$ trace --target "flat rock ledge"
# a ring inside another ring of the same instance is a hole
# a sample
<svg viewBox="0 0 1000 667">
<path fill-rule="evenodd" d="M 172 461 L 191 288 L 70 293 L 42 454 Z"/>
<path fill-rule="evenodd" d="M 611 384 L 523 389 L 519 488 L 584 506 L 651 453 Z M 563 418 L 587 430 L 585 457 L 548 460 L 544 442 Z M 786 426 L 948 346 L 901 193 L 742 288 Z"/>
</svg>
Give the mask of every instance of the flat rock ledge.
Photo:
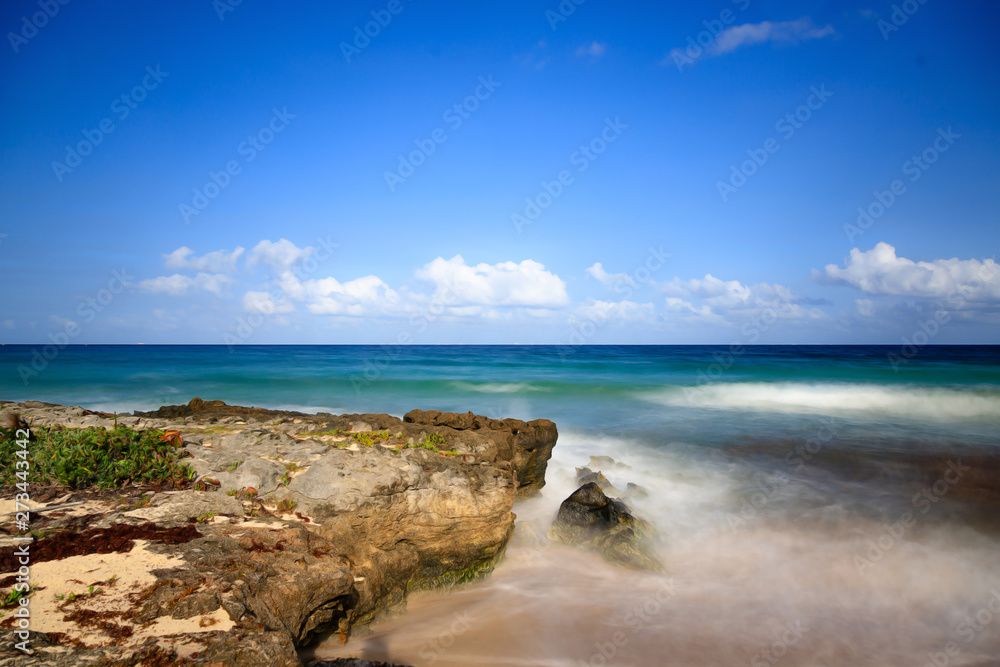
<svg viewBox="0 0 1000 667">
<path fill-rule="evenodd" d="M 31 426 L 158 428 L 178 431 L 189 463 L 198 475 L 194 487 L 186 490 L 136 489 L 118 493 L 32 488 L 31 574 L 32 656 L 14 650 L 13 608 L 0 608 L 0 665 L 136 665 L 299 666 L 298 650 L 332 634 L 345 640 L 382 616 L 401 611 L 409 591 L 470 582 L 490 572 L 503 554 L 514 529 L 514 498 L 537 494 L 558 432 L 549 420 L 492 419 L 476 415 L 415 410 L 400 419 L 384 414 L 340 415 L 302 413 L 235 406 L 195 398 L 186 405 L 164 407 L 154 412 L 115 415 L 38 402 L 0 402 L 0 420 L 16 414 Z M 6 593 L 15 582 L 13 503 L 11 490 L 0 490 L 0 593 Z"/>
</svg>

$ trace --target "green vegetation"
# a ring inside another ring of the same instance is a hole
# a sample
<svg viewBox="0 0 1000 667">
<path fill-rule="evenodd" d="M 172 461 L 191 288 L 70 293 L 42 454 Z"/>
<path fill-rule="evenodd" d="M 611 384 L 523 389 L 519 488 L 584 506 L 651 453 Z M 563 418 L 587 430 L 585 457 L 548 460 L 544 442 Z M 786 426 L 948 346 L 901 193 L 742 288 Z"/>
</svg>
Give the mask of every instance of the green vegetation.
<svg viewBox="0 0 1000 667">
<path fill-rule="evenodd" d="M 339 428 L 331 429 L 324 430 L 305 433 L 302 435 L 317 436 L 327 435 L 342 436 L 350 436 L 353 434 L 349 431 L 345 431 Z"/>
<path fill-rule="evenodd" d="M 297 505 L 297 501 L 291 498 L 287 497 L 277 502 L 276 506 L 278 511 L 283 512 L 289 513 L 293 511 Z"/>
<path fill-rule="evenodd" d="M 438 447 L 438 444 L 444 444 L 447 442 L 444 437 L 436 433 L 432 433 L 425 436 L 424 438 L 412 445 L 407 445 L 407 447 L 425 449 L 446 456 L 458 456 L 464 453 L 456 450 L 443 450 Z"/>
<path fill-rule="evenodd" d="M 162 431 L 152 429 L 139 431 L 120 425 L 110 430 L 97 427 L 87 428 L 31 427 L 31 440 L 25 449 L 17 445 L 16 431 L 0 427 L 0 484 L 7 485 L 29 478 L 22 469 L 19 477 L 14 462 L 27 459 L 30 464 L 30 481 L 39 484 L 56 483 L 74 489 L 94 486 L 101 489 L 122 488 L 130 484 L 170 484 L 176 487 L 182 486 L 194 478 L 195 472 L 190 466 L 179 461 L 183 454 Z"/>
<path fill-rule="evenodd" d="M 199 523 L 207 523 L 213 519 L 218 513 L 211 511 L 204 513 L 200 514 L 195 520 Z"/>
<path fill-rule="evenodd" d="M 424 441 L 430 444 L 439 445 L 448 443 L 445 437 L 437 433 L 429 433 L 424 437 Z"/>
<path fill-rule="evenodd" d="M 12 589 L 4 596 L 0 597 L 0 607 L 7 608 L 18 606 L 21 599 L 30 596 L 30 589 L 22 590 Z"/>
<path fill-rule="evenodd" d="M 355 442 L 364 447 L 372 447 L 378 444 L 385 444 L 394 448 L 397 452 L 403 449 L 422 448 L 446 456 L 463 455 L 461 451 L 443 449 L 439 446 L 448 444 L 447 438 L 438 433 L 429 433 L 424 435 L 420 441 L 410 444 L 402 441 L 402 433 L 392 434 L 389 430 L 361 432 L 350 432 L 338 428 L 322 431 L 318 431 L 307 434 L 313 436 L 331 435 L 348 437 L 346 441 L 331 444 L 339 448 L 349 447 L 351 443 Z M 289 471 L 294 469 L 289 467 Z"/>
<path fill-rule="evenodd" d="M 380 442 L 386 441 L 392 438 L 390 432 L 386 430 L 387 431 L 375 431 L 354 433 L 353 436 L 354 440 L 366 447 L 371 447 Z"/>
<path fill-rule="evenodd" d="M 237 490 L 238 489 L 231 489 L 226 492 L 226 495 L 236 498 L 241 501 L 254 501 L 257 497 L 257 489 L 250 487 Z"/>
</svg>

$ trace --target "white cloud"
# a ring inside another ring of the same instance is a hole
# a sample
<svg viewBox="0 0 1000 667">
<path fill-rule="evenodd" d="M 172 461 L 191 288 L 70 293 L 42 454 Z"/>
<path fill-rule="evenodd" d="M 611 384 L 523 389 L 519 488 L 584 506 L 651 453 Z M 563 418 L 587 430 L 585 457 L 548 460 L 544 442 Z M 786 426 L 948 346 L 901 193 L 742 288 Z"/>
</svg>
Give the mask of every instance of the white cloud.
<svg viewBox="0 0 1000 667">
<path fill-rule="evenodd" d="M 215 274 L 199 273 L 194 277 L 177 274 L 139 281 L 138 287 L 145 291 L 156 293 L 163 293 L 173 296 L 180 296 L 185 294 L 191 289 L 199 289 L 220 296 L 224 288 L 233 283 L 233 279 L 223 274 Z"/>
<path fill-rule="evenodd" d="M 576 51 L 576 55 L 581 57 L 588 55 L 595 57 L 601 56 L 606 50 L 606 44 L 602 44 L 596 41 L 590 42 L 592 43 L 581 45 Z"/>
<path fill-rule="evenodd" d="M 873 301 L 869 299 L 855 299 L 858 314 L 863 317 L 873 317 L 875 314 L 875 310 Z"/>
<path fill-rule="evenodd" d="M 624 273 L 608 273 L 599 261 L 585 270 L 587 274 L 606 287 L 610 288 L 615 285 L 634 282 L 628 274 Z"/>
<path fill-rule="evenodd" d="M 139 288 L 145 291 L 157 293 L 165 293 L 172 296 L 179 296 L 185 294 L 191 287 L 194 281 L 191 277 L 178 274 L 174 274 L 170 276 L 163 276 L 151 279 L 143 280 L 138 283 Z"/>
<path fill-rule="evenodd" d="M 251 268 L 259 264 L 264 264 L 280 272 L 286 271 L 298 262 L 307 259 L 314 251 L 313 247 L 300 248 L 286 239 L 282 238 L 278 241 L 263 240 L 254 247 L 247 260 L 247 267 Z"/>
<path fill-rule="evenodd" d="M 193 256 L 194 251 L 186 246 L 182 246 L 171 253 L 164 255 L 166 268 L 175 270 L 186 269 L 198 271 L 217 273 L 235 273 L 237 261 L 241 257 L 245 250 L 242 246 L 237 246 L 231 253 L 223 250 L 211 252 L 199 257 Z"/>
<path fill-rule="evenodd" d="M 833 264 L 827 265 L 822 272 L 814 270 L 814 277 L 821 282 L 848 285 L 869 294 L 932 299 L 946 299 L 957 295 L 968 300 L 990 302 L 1000 301 L 1000 266 L 992 259 L 981 260 L 939 259 L 929 262 L 897 257 L 895 247 L 881 241 L 871 250 L 862 253 L 858 248 L 853 248 L 843 268 Z"/>
<path fill-rule="evenodd" d="M 447 261 L 439 257 L 418 270 L 415 275 L 419 278 L 433 283 L 435 287 L 433 297 L 447 304 L 458 305 L 479 305 L 491 307 L 552 308 L 565 307 L 569 302 L 565 282 L 556 275 L 546 270 L 543 265 L 530 259 L 517 263 L 510 261 L 492 265 L 483 263 L 473 266 L 467 265 L 460 254 Z"/>
<path fill-rule="evenodd" d="M 12 319 L 7 319 L 3 321 L 2 325 L 4 329 L 12 330 L 16 328 L 16 322 Z"/>
<path fill-rule="evenodd" d="M 700 54 L 693 53 L 690 45 L 673 49 L 664 60 L 662 64 L 690 63 L 704 57 L 720 56 L 742 47 L 769 42 L 794 44 L 835 34 L 834 28 L 829 24 L 818 28 L 808 16 L 793 21 L 775 22 L 769 21 L 753 24 L 749 23 L 730 27 L 722 31 Z"/>
<path fill-rule="evenodd" d="M 276 302 L 270 293 L 266 292 L 253 291 L 249 291 L 244 294 L 242 301 L 244 309 L 248 312 L 258 312 L 266 315 L 291 312 L 295 310 L 294 306 L 286 299 L 282 299 Z"/>
<path fill-rule="evenodd" d="M 758 44 L 770 41 L 774 42 L 795 43 L 821 38 L 835 33 L 831 24 L 820 28 L 815 26 L 810 18 L 804 17 L 794 21 L 778 22 L 765 21 L 755 24 L 745 24 L 728 28 L 718 35 L 716 39 L 706 50 L 712 55 L 723 55 L 743 46 Z"/>
<path fill-rule="evenodd" d="M 371 275 L 342 283 L 331 277 L 322 279 L 305 281 L 303 285 L 304 293 L 309 302 L 308 309 L 315 314 L 359 316 L 390 313 L 397 309 L 400 301 L 399 294 L 376 276 Z"/>
<path fill-rule="evenodd" d="M 665 306 L 667 311 L 715 324 L 731 323 L 756 316 L 768 311 L 776 317 L 787 319 L 818 319 L 826 316 L 819 308 L 806 308 L 802 305 L 805 300 L 797 296 L 787 287 L 777 284 L 762 283 L 747 285 L 736 280 L 724 281 L 709 274 L 703 278 L 684 281 L 676 277 L 661 286 L 667 296 Z"/>
</svg>

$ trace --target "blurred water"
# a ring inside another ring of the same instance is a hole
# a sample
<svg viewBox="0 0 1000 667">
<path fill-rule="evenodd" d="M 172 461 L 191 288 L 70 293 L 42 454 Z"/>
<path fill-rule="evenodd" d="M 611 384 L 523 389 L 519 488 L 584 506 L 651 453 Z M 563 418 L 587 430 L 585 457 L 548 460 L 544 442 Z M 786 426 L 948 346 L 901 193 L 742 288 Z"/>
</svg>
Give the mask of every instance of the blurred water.
<svg viewBox="0 0 1000 667">
<path fill-rule="evenodd" d="M 149 409 L 198 397 L 239 404 L 310 411 L 403 413 L 414 408 L 478 412 L 492 417 L 552 418 L 561 430 L 542 497 L 515 506 L 520 532 L 540 534 L 540 541 L 518 535 L 493 577 L 463 590 L 422 594 L 411 599 L 408 614 L 377 626 L 370 638 L 319 646 L 320 656 L 353 655 L 420 665 L 1000 665 L 1000 446 L 1000 347 L 927 347 L 895 369 L 888 356 L 900 350 L 886 347 L 624 347 L 438 346 L 416 347 L 153 347 L 97 346 L 65 348 L 25 384 L 20 376 L 33 360 L 31 347 L 0 346 L 0 400 L 37 399 L 104 410 Z M 562 500 L 576 488 L 574 470 L 595 456 L 610 456 L 622 464 L 602 470 L 620 490 L 633 481 L 649 493 L 632 501 L 637 512 L 656 524 L 665 576 L 616 569 L 596 557 L 546 543 L 544 535 Z"/>
</svg>

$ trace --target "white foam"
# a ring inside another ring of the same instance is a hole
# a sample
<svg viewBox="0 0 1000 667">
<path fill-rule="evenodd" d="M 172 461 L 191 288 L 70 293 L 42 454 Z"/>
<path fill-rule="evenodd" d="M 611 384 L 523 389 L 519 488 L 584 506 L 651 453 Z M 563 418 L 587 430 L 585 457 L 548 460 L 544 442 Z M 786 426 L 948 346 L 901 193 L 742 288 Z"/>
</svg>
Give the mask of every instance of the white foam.
<svg viewBox="0 0 1000 667">
<path fill-rule="evenodd" d="M 463 390 L 484 393 L 516 393 L 530 391 L 550 391 L 547 389 L 536 386 L 529 383 L 521 382 L 504 383 L 496 382 L 477 383 L 471 382 L 454 382 L 454 386 Z"/>
<path fill-rule="evenodd" d="M 787 382 L 765 383 L 760 382 L 730 383 L 718 382 L 687 388 L 670 388 L 639 394 L 643 400 L 668 406 L 783 413 L 812 413 L 827 414 L 850 413 L 949 421 L 968 419 L 1000 420 L 1000 393 L 988 390 L 957 389 L 848 383 L 803 383 Z"/>
</svg>

